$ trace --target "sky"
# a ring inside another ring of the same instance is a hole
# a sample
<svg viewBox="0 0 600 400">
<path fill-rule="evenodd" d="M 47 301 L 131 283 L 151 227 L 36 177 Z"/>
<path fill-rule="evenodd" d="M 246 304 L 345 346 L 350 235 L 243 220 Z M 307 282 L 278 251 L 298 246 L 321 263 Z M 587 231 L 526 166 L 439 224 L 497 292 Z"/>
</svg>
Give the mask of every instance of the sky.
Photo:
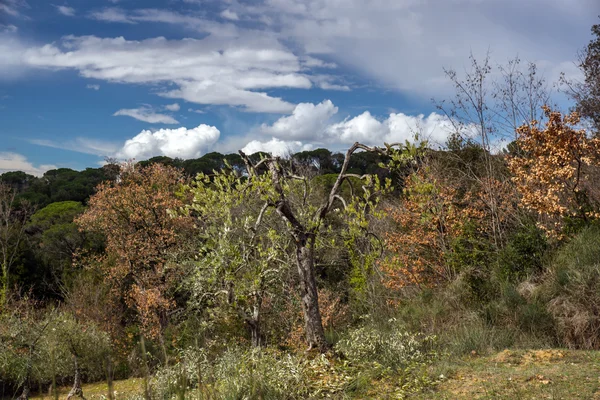
<svg viewBox="0 0 600 400">
<path fill-rule="evenodd" d="M 453 87 L 443 70 L 467 71 L 470 53 L 479 59 L 489 53 L 492 62 L 501 64 L 517 56 L 527 62 L 535 62 L 548 82 L 555 82 L 561 74 L 577 76 L 576 55 L 591 39 L 590 27 L 599 21 L 599 0 L 125 0 L 0 0 L 0 171 L 21 170 L 38 176 L 53 168 L 82 169 L 102 165 L 106 157 L 141 160 L 160 155 L 183 158 L 197 158 L 208 152 L 267 151 L 278 155 L 324 147 L 339 151 L 358 141 L 374 145 L 411 139 L 416 131 L 442 144 L 450 131 L 450 123 L 431 100 L 441 101 L 452 94 Z"/>
</svg>

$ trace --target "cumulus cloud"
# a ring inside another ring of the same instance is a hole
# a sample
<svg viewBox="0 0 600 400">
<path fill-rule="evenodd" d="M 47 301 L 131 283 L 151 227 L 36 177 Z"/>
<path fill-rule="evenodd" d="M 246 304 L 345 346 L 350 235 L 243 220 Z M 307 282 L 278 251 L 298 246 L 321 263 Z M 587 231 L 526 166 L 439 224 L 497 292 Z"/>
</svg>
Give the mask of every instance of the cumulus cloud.
<svg viewBox="0 0 600 400">
<path fill-rule="evenodd" d="M 312 84 L 309 78 L 301 72 L 302 66 L 298 57 L 284 47 L 274 38 L 249 35 L 235 39 L 221 38 L 212 35 L 202 39 L 168 40 L 162 37 L 138 41 L 121 38 L 100 38 L 93 36 L 76 37 L 72 36 L 65 37 L 61 42 L 14 52 L 12 57 L 18 57 L 25 66 L 55 69 L 75 69 L 84 77 L 121 83 L 170 84 L 176 88 L 158 93 L 167 98 L 177 98 L 196 103 L 236 106 L 250 112 L 288 113 L 294 109 L 294 105 L 259 90 L 281 88 L 310 88 Z"/>
<path fill-rule="evenodd" d="M 66 16 L 75 16 L 75 12 L 76 13 L 74 8 L 63 5 L 54 5 L 59 13 Z"/>
<path fill-rule="evenodd" d="M 54 165 L 49 165 L 47 164 L 35 166 L 23 155 L 11 152 L 0 152 L 0 174 L 5 172 L 14 171 L 22 171 L 29 174 L 37 176 L 43 175 L 46 171 L 58 168 Z"/>
<path fill-rule="evenodd" d="M 331 117 L 339 111 L 330 100 L 326 100 L 318 104 L 306 103 L 298 104 L 290 116 L 283 117 L 279 119 L 272 125 L 262 124 L 259 130 L 264 134 L 276 137 L 284 137 L 288 139 L 302 140 L 309 139 L 314 139 L 322 133 L 330 122 Z"/>
<path fill-rule="evenodd" d="M 219 138 L 220 132 L 216 127 L 202 124 L 194 128 L 188 129 L 184 127 L 173 129 L 161 129 L 156 131 L 144 130 L 131 139 L 127 140 L 123 146 L 116 154 L 117 157 L 123 159 L 136 159 L 141 160 L 150 158 L 156 156 L 162 155 L 174 158 L 181 158 L 185 159 L 198 158 L 215 144 Z"/>
<path fill-rule="evenodd" d="M 252 140 L 243 147 L 242 151 L 248 154 L 253 154 L 257 152 L 264 152 L 272 154 L 274 156 L 284 157 L 300 151 L 310 150 L 314 147 L 310 144 L 304 144 L 299 141 L 286 141 L 275 138 L 270 139 L 272 140 L 266 141 Z"/>
<path fill-rule="evenodd" d="M 180 107 L 178 103 L 173 103 L 175 104 L 170 104 L 165 106 L 165 109 L 175 112 L 180 110 Z"/>
<path fill-rule="evenodd" d="M 310 143 L 314 148 L 317 144 L 331 146 L 352 144 L 357 141 L 372 145 L 380 145 L 386 142 L 402 142 L 413 139 L 416 133 L 422 139 L 428 139 L 432 145 L 440 146 L 444 145 L 454 128 L 446 116 L 435 113 L 426 116 L 422 114 L 413 116 L 401 113 L 390 113 L 385 119 L 378 118 L 367 111 L 357 116 L 349 117 L 342 121 L 337 122 L 333 120 L 339 110 L 329 99 L 318 104 L 304 103 L 298 104 L 291 115 L 280 118 L 270 125 L 262 124 L 257 131 L 281 141 L 299 141 L 303 143 Z M 272 145 L 281 143 L 276 142 Z"/>
<path fill-rule="evenodd" d="M 96 84 L 88 84 L 87 83 L 86 88 L 89 89 L 97 91 L 100 89 L 100 85 Z"/>
<path fill-rule="evenodd" d="M 426 116 L 422 115 L 412 116 L 401 113 L 391 113 L 385 120 L 380 120 L 373 116 L 368 110 L 360 115 L 328 126 L 325 132 L 325 136 L 330 143 L 342 143 L 349 144 L 357 141 L 371 145 L 380 145 L 385 142 L 389 143 L 396 142 L 412 141 L 417 133 L 420 139 L 427 139 L 433 146 L 443 146 L 453 131 L 453 127 L 450 121 L 445 116 L 435 113 Z"/>
<path fill-rule="evenodd" d="M 128 116 L 141 121 L 149 123 L 172 124 L 178 124 L 179 122 L 171 116 L 155 112 L 152 108 L 146 107 L 140 107 L 142 108 L 130 109 L 121 109 L 114 113 L 113 116 Z"/>
</svg>

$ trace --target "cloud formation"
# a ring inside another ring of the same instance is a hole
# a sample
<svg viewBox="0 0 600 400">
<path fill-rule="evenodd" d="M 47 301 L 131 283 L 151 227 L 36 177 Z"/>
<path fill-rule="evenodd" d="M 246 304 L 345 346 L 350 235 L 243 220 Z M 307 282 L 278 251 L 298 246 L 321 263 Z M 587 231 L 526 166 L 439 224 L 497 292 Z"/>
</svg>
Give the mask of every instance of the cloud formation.
<svg viewBox="0 0 600 400">
<path fill-rule="evenodd" d="M 304 103 L 299 104 L 290 116 L 282 117 L 270 125 L 262 124 L 257 130 L 264 135 L 268 135 L 283 142 L 296 141 L 301 144 L 308 143 L 313 147 L 317 146 L 338 147 L 342 145 L 349 145 L 357 141 L 371 145 L 381 145 L 385 142 L 401 142 L 413 140 L 416 133 L 422 139 L 428 139 L 433 146 L 443 146 L 453 130 L 453 126 L 446 116 L 435 113 L 426 116 L 422 114 L 413 116 L 401 113 L 391 113 L 385 119 L 378 118 L 367 111 L 357 116 L 347 118 L 337 122 L 333 120 L 339 110 L 329 99 L 318 104 Z M 258 147 L 258 143 L 266 144 L 258 140 L 253 145 Z M 271 146 L 282 144 L 277 142 Z"/>
<path fill-rule="evenodd" d="M 20 154 L 11 152 L 0 152 L 0 174 L 11 171 L 21 171 L 36 176 L 42 176 L 46 171 L 58 168 L 54 165 L 47 164 L 35 166 L 24 156 Z"/>
<path fill-rule="evenodd" d="M 304 144 L 299 141 L 284 141 L 273 137 L 271 140 L 263 142 L 256 140 L 251 141 L 245 145 L 241 150 L 247 154 L 253 154 L 257 152 L 265 152 L 277 156 L 284 157 L 300 151 L 310 150 L 314 147 L 309 144 Z"/>
<path fill-rule="evenodd" d="M 314 140 L 318 138 L 330 122 L 331 117 L 338 112 L 338 108 L 334 106 L 330 100 L 326 100 L 318 104 L 306 103 L 298 104 L 290 116 L 282 117 L 271 125 L 261 124 L 260 131 L 264 134 L 276 137 L 284 137 L 288 139 L 301 140 L 309 139 Z"/>
<path fill-rule="evenodd" d="M 132 159 L 143 160 L 160 155 L 164 155 L 173 158 L 181 158 L 185 159 L 198 158 L 214 145 L 219 138 L 220 132 L 216 127 L 202 124 L 194 128 L 188 129 L 184 127 L 173 129 L 161 129 L 153 132 L 149 130 L 144 130 L 131 139 L 127 140 L 123 146 L 115 155 L 121 159 Z"/>
<path fill-rule="evenodd" d="M 171 116 L 155 112 L 152 108 L 148 107 L 140 107 L 142 108 L 130 109 L 121 109 L 114 113 L 113 116 L 128 116 L 141 121 L 154 124 L 154 123 L 167 124 L 178 124 L 179 122 Z"/>
<path fill-rule="evenodd" d="M 69 35 L 59 42 L 12 52 L 27 67 L 77 70 L 84 77 L 122 83 L 162 84 L 176 87 L 158 93 L 164 97 L 181 99 L 200 104 L 211 104 L 235 106 L 251 112 L 288 113 L 294 109 L 294 105 L 259 90 L 282 88 L 296 88 L 307 89 L 313 86 L 310 79 L 303 71 L 302 61 L 273 38 L 249 35 L 233 39 L 209 36 L 203 39 L 168 40 L 162 37 L 137 41 L 122 38 L 101 38 L 93 36 L 74 37 Z"/>
<path fill-rule="evenodd" d="M 232 0 L 226 6 L 228 11 L 235 12 L 241 20 L 251 20 L 263 23 L 262 29 L 277 35 L 282 40 L 294 43 L 309 54 L 324 56 L 384 86 L 428 98 L 449 91 L 451 87 L 444 75 L 443 68 L 463 70 L 471 52 L 481 58 L 490 50 L 493 61 L 502 63 L 518 55 L 528 61 L 545 62 L 550 74 L 555 66 L 575 60 L 577 50 L 589 40 L 589 27 L 597 22 L 600 6 L 597 0 L 533 0 L 525 2 L 518 0 L 459 0 L 437 1 L 395 0 L 260 0 L 252 3 Z"/>
<path fill-rule="evenodd" d="M 74 8 L 63 5 L 55 5 L 56 8 L 59 13 L 65 16 L 71 16 L 69 17 L 75 16 L 76 13 Z"/>
<path fill-rule="evenodd" d="M 170 111 L 176 112 L 180 110 L 180 105 L 177 103 L 173 103 L 175 104 L 170 104 L 165 106 L 165 110 L 166 109 Z"/>
</svg>

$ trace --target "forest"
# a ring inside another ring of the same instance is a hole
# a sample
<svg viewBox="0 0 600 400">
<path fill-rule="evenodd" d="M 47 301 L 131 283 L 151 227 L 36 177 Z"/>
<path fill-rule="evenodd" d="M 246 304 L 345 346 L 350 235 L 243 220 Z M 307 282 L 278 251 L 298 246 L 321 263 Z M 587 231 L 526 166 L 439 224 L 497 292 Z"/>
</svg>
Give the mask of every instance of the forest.
<svg viewBox="0 0 600 400">
<path fill-rule="evenodd" d="M 429 143 L 425 132 L 416 132 L 412 141 L 371 146 L 357 142 L 343 153 L 319 149 L 276 157 L 266 153 L 209 154 L 190 160 L 157 157 L 138 162 L 107 159 L 105 166 L 77 171 L 61 168 L 36 177 L 19 171 L 0 174 L 0 398 L 196 399 L 445 398 L 440 394 L 451 379 L 457 379 L 457 361 L 522 351 L 587 351 L 600 349 L 600 25 L 592 26 L 592 38 L 579 55 L 580 80 L 546 81 L 535 65 L 516 58 L 501 66 L 473 56 L 466 72 L 445 71 L 456 92 L 437 106 L 454 128 L 446 144 Z M 556 86 L 572 106 L 563 110 L 550 103 Z M 539 388 L 558 386 L 557 379 L 533 373 Z M 567 383 L 549 398 L 575 398 Z M 596 375 L 590 387 L 590 396 L 600 388 Z"/>
</svg>

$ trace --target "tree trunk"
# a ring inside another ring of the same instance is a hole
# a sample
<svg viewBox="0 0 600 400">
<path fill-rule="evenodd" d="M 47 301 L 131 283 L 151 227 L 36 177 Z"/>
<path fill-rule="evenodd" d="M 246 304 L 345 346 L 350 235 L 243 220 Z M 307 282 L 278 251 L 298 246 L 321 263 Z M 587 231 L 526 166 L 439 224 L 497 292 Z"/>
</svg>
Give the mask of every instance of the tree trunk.
<svg viewBox="0 0 600 400">
<path fill-rule="evenodd" d="M 260 317 L 260 312 L 262 300 L 262 295 L 255 293 L 254 296 L 254 301 L 252 315 L 248 318 L 247 322 L 250 328 L 251 332 L 251 336 L 252 346 L 256 347 L 260 347 L 261 345 Z"/>
<path fill-rule="evenodd" d="M 302 305 L 304 315 L 306 339 L 309 345 L 309 349 L 316 348 L 322 352 L 327 351 L 328 347 L 324 332 L 318 301 L 318 295 L 316 279 L 314 267 L 314 253 L 312 245 L 308 240 L 296 241 L 296 255 L 298 270 L 300 276 Z"/>
<path fill-rule="evenodd" d="M 27 362 L 26 376 L 24 382 L 23 390 L 21 395 L 18 398 L 18 400 L 27 400 L 29 399 L 30 391 L 30 383 L 32 371 L 32 350 L 30 346 L 29 351 L 29 358 Z"/>
<path fill-rule="evenodd" d="M 68 400 L 76 396 L 81 398 L 85 400 L 85 398 L 83 394 L 81 378 L 79 366 L 78 361 L 78 357 L 75 355 L 73 355 L 74 367 L 75 371 L 74 382 L 73 386 L 67 397 Z"/>
<path fill-rule="evenodd" d="M 30 391 L 29 383 L 27 382 L 25 382 L 22 393 L 21 394 L 18 398 L 17 400 L 27 400 L 29 399 Z"/>
<path fill-rule="evenodd" d="M 108 399 L 110 400 L 114 400 L 114 396 L 113 377 L 113 363 L 112 358 L 109 353 L 107 357 L 107 363 L 106 372 L 108 391 Z"/>
<path fill-rule="evenodd" d="M 7 300 L 8 296 L 9 280 L 8 267 L 7 263 L 4 259 L 2 267 L 2 286 L 0 294 L 0 311 L 4 311 L 4 308 L 6 305 Z"/>
</svg>

